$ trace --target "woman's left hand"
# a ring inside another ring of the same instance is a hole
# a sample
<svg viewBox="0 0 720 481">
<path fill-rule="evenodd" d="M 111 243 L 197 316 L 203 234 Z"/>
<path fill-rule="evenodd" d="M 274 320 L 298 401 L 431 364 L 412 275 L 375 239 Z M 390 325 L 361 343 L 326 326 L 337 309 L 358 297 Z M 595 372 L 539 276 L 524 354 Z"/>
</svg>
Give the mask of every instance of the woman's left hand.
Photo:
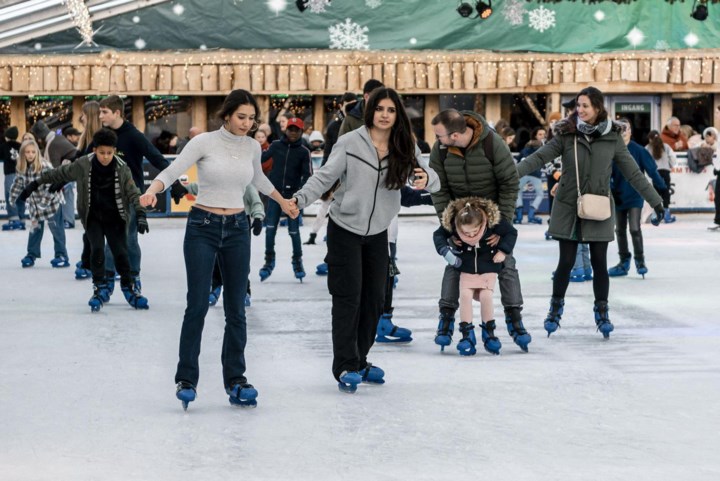
<svg viewBox="0 0 720 481">
<path fill-rule="evenodd" d="M 502 251 L 498 251 L 493 258 L 493 262 L 496 263 L 501 263 L 505 261 L 506 256 Z"/>
<path fill-rule="evenodd" d="M 299 212 L 295 198 L 289 199 L 283 199 L 283 201 L 280 205 L 282 210 L 292 219 L 298 218 Z"/>
<path fill-rule="evenodd" d="M 414 179 L 412 183 L 412 187 L 416 190 L 420 190 L 424 189 L 427 185 L 428 181 L 428 176 L 424 169 L 417 167 L 419 168 L 415 168 L 413 173 Z"/>
</svg>

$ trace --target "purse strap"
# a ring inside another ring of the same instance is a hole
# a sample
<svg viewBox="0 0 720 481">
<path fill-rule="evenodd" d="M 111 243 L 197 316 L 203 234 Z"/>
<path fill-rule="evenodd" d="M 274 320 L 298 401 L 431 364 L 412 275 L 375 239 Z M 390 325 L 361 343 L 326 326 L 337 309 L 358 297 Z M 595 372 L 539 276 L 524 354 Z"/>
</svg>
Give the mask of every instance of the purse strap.
<svg viewBox="0 0 720 481">
<path fill-rule="evenodd" d="M 574 156 L 575 158 L 576 176 L 577 183 L 578 197 L 582 196 L 580 188 L 579 173 L 578 159 L 577 150 L 577 135 L 575 135 L 574 138 Z"/>
</svg>

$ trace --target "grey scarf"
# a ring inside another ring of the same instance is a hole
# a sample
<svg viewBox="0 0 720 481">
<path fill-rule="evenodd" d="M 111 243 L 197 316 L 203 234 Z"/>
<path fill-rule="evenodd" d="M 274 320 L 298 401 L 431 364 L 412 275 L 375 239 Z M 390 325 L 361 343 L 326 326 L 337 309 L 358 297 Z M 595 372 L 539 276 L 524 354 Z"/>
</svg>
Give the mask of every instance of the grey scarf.
<svg viewBox="0 0 720 481">
<path fill-rule="evenodd" d="M 582 133 L 589 136 L 596 137 L 600 137 L 607 134 L 611 130 L 612 122 L 608 119 L 604 121 L 600 122 L 596 125 L 592 125 L 584 122 L 578 118 L 577 121 L 577 130 Z"/>
</svg>

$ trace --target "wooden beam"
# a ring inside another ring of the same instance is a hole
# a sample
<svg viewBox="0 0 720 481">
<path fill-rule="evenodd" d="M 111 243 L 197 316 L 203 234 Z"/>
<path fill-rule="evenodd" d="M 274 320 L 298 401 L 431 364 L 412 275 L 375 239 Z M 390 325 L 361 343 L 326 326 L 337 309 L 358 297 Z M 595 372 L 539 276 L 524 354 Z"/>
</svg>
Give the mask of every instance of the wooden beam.
<svg viewBox="0 0 720 481">
<path fill-rule="evenodd" d="M 192 102 L 191 126 L 200 128 L 202 132 L 207 131 L 208 125 L 207 99 L 203 96 L 194 96 Z M 182 133 L 178 132 L 179 136 Z"/>
<path fill-rule="evenodd" d="M 496 123 L 501 117 L 501 95 L 495 94 L 487 94 L 485 101 L 485 119 L 489 122 Z"/>
<path fill-rule="evenodd" d="M 661 95 L 660 116 L 660 127 L 661 131 L 666 124 L 669 118 L 673 116 L 672 95 L 668 94 L 663 94 L 665 95 Z"/>
<path fill-rule="evenodd" d="M 72 100 L 72 118 L 71 122 L 73 126 L 77 128 L 81 127 L 80 117 L 82 113 L 82 106 L 84 105 L 85 101 L 84 97 L 78 96 L 74 96 Z M 83 128 L 79 130 L 85 130 Z"/>
<path fill-rule="evenodd" d="M 440 111 L 439 95 L 425 95 L 424 112 L 424 131 L 425 141 L 431 146 L 433 146 L 436 140 L 432 126 L 431 121 Z"/>
<path fill-rule="evenodd" d="M 132 97 L 132 123 L 140 132 L 145 133 L 146 122 L 145 117 L 145 107 L 144 98 L 140 96 Z"/>
<path fill-rule="evenodd" d="M 324 131 L 325 123 L 324 100 L 324 96 L 320 95 L 313 96 L 313 130 L 316 130 L 322 132 Z"/>
<path fill-rule="evenodd" d="M 18 139 L 21 139 L 22 135 L 29 130 L 26 118 L 25 101 L 25 97 L 11 97 L 10 116 L 10 125 L 18 126 L 19 134 Z"/>
</svg>

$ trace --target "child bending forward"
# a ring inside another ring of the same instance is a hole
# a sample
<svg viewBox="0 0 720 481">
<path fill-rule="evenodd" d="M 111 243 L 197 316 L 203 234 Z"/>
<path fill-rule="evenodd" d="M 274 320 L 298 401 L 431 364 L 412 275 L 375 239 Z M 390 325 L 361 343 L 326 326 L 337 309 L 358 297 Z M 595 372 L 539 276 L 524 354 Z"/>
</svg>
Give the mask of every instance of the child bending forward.
<svg viewBox="0 0 720 481">
<path fill-rule="evenodd" d="M 502 270 L 505 257 L 512 253 L 517 237 L 517 230 L 507 221 L 502 219 L 497 205 L 489 200 L 477 197 L 469 197 L 455 200 L 448 205 L 443 214 L 442 225 L 434 232 L 434 241 L 438 252 L 451 265 L 460 270 L 459 302 L 460 330 L 462 337 L 457 346 L 460 355 L 468 356 L 476 353 L 476 338 L 473 331 L 472 300 L 477 300 L 481 302 L 482 338 L 485 349 L 492 354 L 499 354 L 501 345 L 494 332 L 496 326 L 493 314 L 492 298 L 498 274 Z"/>
</svg>

